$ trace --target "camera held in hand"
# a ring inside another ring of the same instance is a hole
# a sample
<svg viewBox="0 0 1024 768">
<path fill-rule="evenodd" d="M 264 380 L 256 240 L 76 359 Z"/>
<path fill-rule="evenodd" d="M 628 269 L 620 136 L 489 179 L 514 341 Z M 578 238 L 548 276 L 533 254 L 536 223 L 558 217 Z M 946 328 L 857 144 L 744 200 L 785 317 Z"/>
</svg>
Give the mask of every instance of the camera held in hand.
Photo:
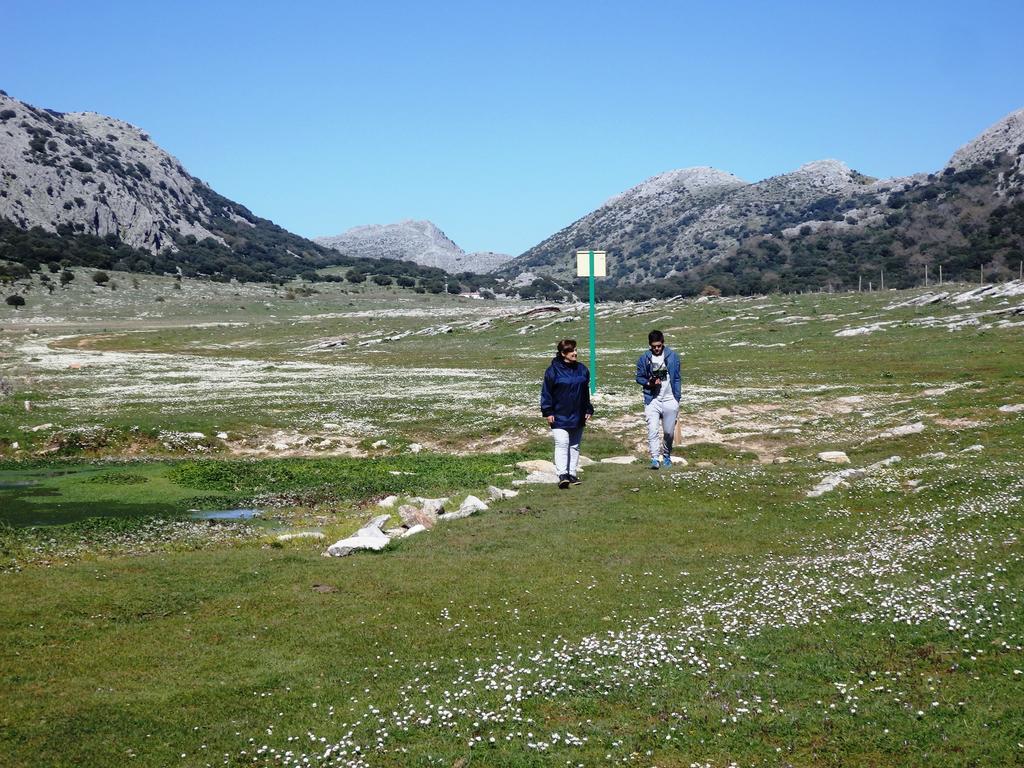
<svg viewBox="0 0 1024 768">
<path fill-rule="evenodd" d="M 668 379 L 668 369 L 663 367 L 651 371 L 651 375 L 648 381 L 648 387 L 653 391 L 660 389 L 661 384 Z"/>
</svg>

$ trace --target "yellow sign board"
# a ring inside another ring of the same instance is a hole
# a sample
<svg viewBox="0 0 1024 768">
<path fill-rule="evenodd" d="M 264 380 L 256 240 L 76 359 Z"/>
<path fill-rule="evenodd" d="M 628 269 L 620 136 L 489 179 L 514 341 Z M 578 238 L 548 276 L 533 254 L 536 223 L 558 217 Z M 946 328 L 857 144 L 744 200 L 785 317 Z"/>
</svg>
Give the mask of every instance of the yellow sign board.
<svg viewBox="0 0 1024 768">
<path fill-rule="evenodd" d="M 590 250 L 576 250 L 577 262 L 577 276 L 584 277 L 590 277 Z M 606 252 L 595 250 L 593 253 L 593 265 L 594 269 L 593 276 L 598 277 L 606 277 Z"/>
</svg>

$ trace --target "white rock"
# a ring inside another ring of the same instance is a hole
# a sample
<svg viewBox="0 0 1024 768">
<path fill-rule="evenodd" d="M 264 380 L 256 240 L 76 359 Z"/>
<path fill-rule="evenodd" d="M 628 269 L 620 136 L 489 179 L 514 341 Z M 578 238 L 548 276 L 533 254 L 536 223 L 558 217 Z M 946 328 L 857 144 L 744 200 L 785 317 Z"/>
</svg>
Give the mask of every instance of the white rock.
<svg viewBox="0 0 1024 768">
<path fill-rule="evenodd" d="M 449 502 L 449 497 L 445 497 L 432 499 L 421 497 L 415 497 L 410 500 L 420 505 L 423 511 L 437 515 L 444 513 L 444 506 Z"/>
<path fill-rule="evenodd" d="M 430 509 L 426 509 L 410 504 L 403 504 L 398 507 L 398 513 L 404 524 L 410 527 L 417 525 L 422 525 L 425 527 L 430 528 L 434 526 L 438 519 L 438 513 Z"/>
<path fill-rule="evenodd" d="M 601 458 L 600 463 L 609 464 L 615 464 L 626 465 L 635 463 L 637 457 L 631 456 L 618 456 L 614 457 Z"/>
<path fill-rule="evenodd" d="M 542 484 L 557 483 L 559 478 L 556 474 L 543 472 L 532 472 L 523 479 L 512 480 L 512 485 L 517 486 L 532 484 Z"/>
<path fill-rule="evenodd" d="M 584 468 L 592 466 L 598 463 L 588 457 L 580 455 L 578 462 L 578 467 Z"/>
<path fill-rule="evenodd" d="M 408 447 L 409 451 L 415 454 L 417 454 L 423 450 L 423 445 L 416 443 L 411 443 Z"/>
<path fill-rule="evenodd" d="M 826 451 L 817 454 L 817 458 L 822 461 L 830 463 L 843 464 L 850 463 L 850 460 L 846 453 L 841 451 Z"/>
<path fill-rule="evenodd" d="M 489 500 L 502 500 L 516 497 L 519 493 L 519 491 L 508 489 L 502 489 L 495 486 L 489 486 L 487 490 Z"/>
<path fill-rule="evenodd" d="M 378 440 L 371 444 L 371 448 L 376 449 L 388 446 L 388 442 L 385 438 L 380 440 Z"/>
<path fill-rule="evenodd" d="M 325 423 L 322 425 L 324 429 L 337 430 L 341 429 L 340 425 L 333 423 Z"/>
<path fill-rule="evenodd" d="M 848 486 L 848 480 L 860 479 L 866 476 L 865 470 L 857 468 L 852 468 L 825 476 L 815 487 L 806 494 L 808 498 L 816 498 L 837 488 Z"/>
<path fill-rule="evenodd" d="M 976 444 L 966 448 L 961 451 L 961 453 L 976 452 L 980 452 L 984 450 L 984 446 L 980 444 Z"/>
<path fill-rule="evenodd" d="M 216 432 L 216 437 L 221 440 L 227 440 L 229 435 L 225 432 L 218 432 L 217 434 Z"/>
<path fill-rule="evenodd" d="M 793 457 L 785 456 L 778 456 L 773 459 L 773 464 L 782 464 L 791 462 L 795 460 Z"/>
<path fill-rule="evenodd" d="M 285 442 L 274 442 L 271 446 L 274 450 L 284 451 L 290 448 L 289 444 Z"/>
<path fill-rule="evenodd" d="M 338 557 L 345 556 L 357 549 L 368 549 L 378 551 L 386 547 L 390 540 L 380 527 L 381 523 L 375 523 L 381 518 L 376 518 L 371 523 L 358 530 L 356 534 L 336 542 L 327 549 L 326 555 Z M 389 516 L 383 516 L 385 521 Z"/>
<path fill-rule="evenodd" d="M 11 448 L 15 450 L 19 450 L 20 446 L 19 442 L 15 441 L 11 443 Z"/>
<path fill-rule="evenodd" d="M 394 495 L 389 495 L 377 503 L 377 506 L 384 508 L 393 508 L 398 500 L 398 496 Z"/>
<path fill-rule="evenodd" d="M 884 431 L 877 436 L 878 439 L 884 439 L 894 437 L 899 437 L 922 432 L 926 427 L 921 421 L 916 423 L 895 427 L 888 430 Z"/>
<path fill-rule="evenodd" d="M 1013 413 L 1024 412 L 1024 404 L 1008 404 L 999 407 L 998 411 L 1005 413 Z"/>
<path fill-rule="evenodd" d="M 53 423 L 47 423 L 38 425 L 30 429 L 33 432 L 38 432 L 44 430 L 53 428 Z"/>
<path fill-rule="evenodd" d="M 848 487 L 849 481 L 862 479 L 871 473 L 890 465 L 901 461 L 901 456 L 893 456 L 870 465 L 866 468 L 851 468 L 827 475 L 811 490 L 805 495 L 809 498 L 815 498 L 841 487 Z"/>
<path fill-rule="evenodd" d="M 464 518 L 472 515 L 479 511 L 487 510 L 488 506 L 481 500 L 475 496 L 471 495 L 466 498 L 457 511 L 445 514 L 438 518 L 439 521 L 444 521 Z"/>
<path fill-rule="evenodd" d="M 402 534 L 401 534 L 400 538 L 407 538 L 421 532 L 422 532 L 428 529 L 420 523 L 411 527 Z"/>
<path fill-rule="evenodd" d="M 541 472 L 551 474 L 556 474 L 556 468 L 552 461 L 538 459 L 518 462 L 516 465 L 517 468 L 528 472 Z"/>
<path fill-rule="evenodd" d="M 186 433 L 186 437 L 193 439 L 205 439 L 205 434 L 201 432 L 190 432 Z"/>
</svg>

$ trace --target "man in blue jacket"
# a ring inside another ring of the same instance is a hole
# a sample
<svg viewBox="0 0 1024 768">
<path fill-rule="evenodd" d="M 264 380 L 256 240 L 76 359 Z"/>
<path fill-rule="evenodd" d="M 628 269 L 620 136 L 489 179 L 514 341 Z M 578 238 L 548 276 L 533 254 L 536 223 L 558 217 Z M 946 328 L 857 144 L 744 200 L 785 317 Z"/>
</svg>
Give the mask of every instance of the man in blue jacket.
<svg viewBox="0 0 1024 768">
<path fill-rule="evenodd" d="M 648 440 L 651 458 L 651 469 L 671 466 L 671 454 L 675 425 L 678 415 L 681 396 L 681 383 L 680 360 L 676 352 L 665 345 L 664 334 L 659 330 L 652 330 L 648 335 L 649 349 L 639 357 L 636 367 L 636 382 L 642 386 L 648 430 Z"/>
</svg>

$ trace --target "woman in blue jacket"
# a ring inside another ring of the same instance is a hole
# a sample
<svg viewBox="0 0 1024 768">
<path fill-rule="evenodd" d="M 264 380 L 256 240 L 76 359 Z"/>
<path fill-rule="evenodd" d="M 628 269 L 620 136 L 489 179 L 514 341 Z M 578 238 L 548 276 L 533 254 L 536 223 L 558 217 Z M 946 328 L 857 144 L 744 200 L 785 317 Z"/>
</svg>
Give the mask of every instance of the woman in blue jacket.
<svg viewBox="0 0 1024 768">
<path fill-rule="evenodd" d="M 579 484 L 578 471 L 580 448 L 584 425 L 594 413 L 590 398 L 590 373 L 586 366 L 578 362 L 575 339 L 562 339 L 557 346 L 557 353 L 545 373 L 541 391 L 540 405 L 542 414 L 549 423 L 554 441 L 554 462 L 559 478 L 559 489 L 566 489 L 572 484 Z"/>
</svg>

